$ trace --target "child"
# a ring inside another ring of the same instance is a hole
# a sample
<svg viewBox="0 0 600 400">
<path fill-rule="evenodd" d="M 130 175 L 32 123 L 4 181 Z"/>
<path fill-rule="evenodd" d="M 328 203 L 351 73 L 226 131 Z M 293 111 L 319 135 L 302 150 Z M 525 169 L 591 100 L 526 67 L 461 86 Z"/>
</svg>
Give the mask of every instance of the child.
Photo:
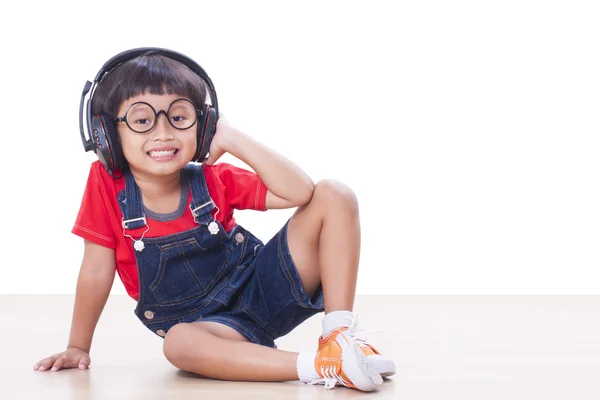
<svg viewBox="0 0 600 400">
<path fill-rule="evenodd" d="M 89 354 L 94 331 L 117 272 L 129 295 L 137 301 L 135 314 L 147 328 L 164 339 L 164 353 L 168 361 L 180 369 L 217 379 L 259 381 L 301 380 L 310 383 L 324 383 L 327 390 L 338 384 L 370 392 L 382 383 L 382 376 L 395 374 L 395 364 L 357 335 L 356 319 L 352 312 L 359 260 L 360 232 L 357 198 L 347 186 L 331 179 L 314 184 L 302 170 L 281 155 L 231 126 L 221 114 L 211 143 L 209 113 L 218 112 L 213 85 L 198 65 L 183 55 L 164 49 L 134 49 L 108 61 L 89 100 L 88 130 L 106 129 L 106 142 L 96 136 L 85 145 L 94 144 L 100 160 L 93 163 L 73 232 L 85 239 L 85 250 L 78 280 L 69 342 L 65 351 L 39 361 L 33 368 L 38 371 L 72 368 L 86 369 L 91 363 Z M 294 215 L 266 245 L 234 221 L 233 209 L 265 210 L 298 207 Z M 325 310 L 322 335 L 316 353 L 294 353 L 276 349 L 274 342 L 311 316 Z M 254 172 L 216 161 L 227 152 L 249 165 Z M 207 159 L 198 153 L 207 140 L 210 145 Z M 214 108 L 206 106 L 207 88 Z"/>
</svg>

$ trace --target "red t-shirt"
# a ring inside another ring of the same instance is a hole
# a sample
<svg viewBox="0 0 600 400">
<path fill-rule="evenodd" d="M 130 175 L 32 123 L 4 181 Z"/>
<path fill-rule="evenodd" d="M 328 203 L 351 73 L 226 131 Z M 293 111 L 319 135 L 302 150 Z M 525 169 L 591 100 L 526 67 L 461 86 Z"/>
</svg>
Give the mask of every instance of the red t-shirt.
<svg viewBox="0 0 600 400">
<path fill-rule="evenodd" d="M 115 180 L 109 175 L 99 161 L 92 163 L 82 202 L 72 233 L 95 243 L 115 250 L 116 256 L 117 272 L 129 295 L 137 301 L 139 293 L 138 272 L 131 238 L 123 236 L 122 214 L 117 201 L 117 193 L 125 187 L 125 178 Z M 256 173 L 225 163 L 219 163 L 211 166 L 207 165 L 203 167 L 209 194 L 220 211 L 216 214 L 216 207 L 212 213 L 228 232 L 235 226 L 234 209 L 249 209 L 265 211 L 265 207 L 267 188 Z M 189 209 L 191 194 L 188 188 L 188 202 L 182 216 L 174 220 L 164 222 L 151 219 L 146 215 L 149 230 L 143 237 L 157 237 L 191 229 L 197 226 Z M 137 229 L 126 230 L 127 234 L 137 239 L 148 228 L 144 227 Z"/>
</svg>

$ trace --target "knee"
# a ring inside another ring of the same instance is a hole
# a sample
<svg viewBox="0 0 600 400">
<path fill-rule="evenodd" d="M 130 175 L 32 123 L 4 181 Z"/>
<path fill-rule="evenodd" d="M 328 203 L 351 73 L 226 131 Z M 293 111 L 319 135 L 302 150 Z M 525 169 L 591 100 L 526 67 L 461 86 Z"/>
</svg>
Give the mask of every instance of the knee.
<svg viewBox="0 0 600 400">
<path fill-rule="evenodd" d="M 169 329 L 164 339 L 163 346 L 163 353 L 169 362 L 176 367 L 183 370 L 186 370 L 187 361 L 190 355 L 190 346 L 192 342 L 191 338 L 199 334 L 196 332 L 192 332 L 192 328 L 190 324 L 180 323 Z"/>
<path fill-rule="evenodd" d="M 318 181 L 315 185 L 313 196 L 313 200 L 317 199 L 324 202 L 324 203 L 337 209 L 341 207 L 347 210 L 349 209 L 355 212 L 358 212 L 358 200 L 353 190 L 345 184 L 339 181 L 331 179 Z"/>
<path fill-rule="evenodd" d="M 181 362 L 185 354 L 184 345 L 187 328 L 184 324 L 178 324 L 169 329 L 169 330 L 164 338 L 163 345 L 163 352 L 168 361 L 176 367 L 180 367 Z"/>
</svg>

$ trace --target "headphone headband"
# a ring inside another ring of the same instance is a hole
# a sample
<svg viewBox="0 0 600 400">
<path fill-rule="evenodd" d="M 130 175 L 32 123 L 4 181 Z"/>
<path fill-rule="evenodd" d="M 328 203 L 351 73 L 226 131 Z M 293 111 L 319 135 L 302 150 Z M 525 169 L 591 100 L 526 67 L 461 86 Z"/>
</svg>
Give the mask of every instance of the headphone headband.
<svg viewBox="0 0 600 400">
<path fill-rule="evenodd" d="M 214 86 L 210 78 L 203 68 L 200 65 L 190 58 L 178 52 L 164 48 L 144 47 L 124 51 L 114 56 L 104 64 L 94 79 L 94 85 L 101 81 L 105 74 L 111 71 L 118 65 L 144 54 L 150 52 L 170 58 L 183 64 L 189 68 L 204 80 L 208 86 L 211 98 L 211 104 L 218 112 L 218 104 Z"/>
</svg>

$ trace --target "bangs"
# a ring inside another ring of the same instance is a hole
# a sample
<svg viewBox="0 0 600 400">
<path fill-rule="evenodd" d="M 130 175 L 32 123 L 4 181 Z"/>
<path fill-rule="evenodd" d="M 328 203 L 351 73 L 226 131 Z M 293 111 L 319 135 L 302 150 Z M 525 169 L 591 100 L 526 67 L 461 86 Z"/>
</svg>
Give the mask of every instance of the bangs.
<svg viewBox="0 0 600 400">
<path fill-rule="evenodd" d="M 92 105 L 93 114 L 105 113 L 116 119 L 118 110 L 123 102 L 133 97 L 145 94 L 168 95 L 178 95 L 188 98 L 193 101 L 197 108 L 202 109 L 206 99 L 206 84 L 198 75 L 183 64 L 167 57 L 150 52 L 126 62 L 116 67 L 99 82 L 94 94 Z"/>
</svg>

